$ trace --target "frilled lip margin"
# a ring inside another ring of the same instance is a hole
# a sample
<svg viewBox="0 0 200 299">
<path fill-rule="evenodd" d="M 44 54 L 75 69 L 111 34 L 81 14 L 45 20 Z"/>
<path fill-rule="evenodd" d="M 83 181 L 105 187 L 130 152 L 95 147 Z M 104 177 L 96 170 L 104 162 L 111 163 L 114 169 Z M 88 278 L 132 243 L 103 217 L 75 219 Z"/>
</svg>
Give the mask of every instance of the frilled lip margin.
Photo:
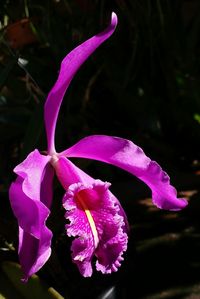
<svg viewBox="0 0 200 299">
<path fill-rule="evenodd" d="M 109 183 L 98 180 L 94 180 L 92 184 L 88 185 L 81 183 L 76 183 L 71 185 L 65 195 L 63 201 L 63 206 L 67 211 L 65 216 L 71 223 L 66 225 L 66 231 L 68 236 L 76 237 L 72 244 L 72 259 L 77 265 L 81 274 L 85 277 L 92 276 L 92 267 L 91 262 L 94 256 L 97 258 L 96 269 L 104 274 L 108 274 L 118 269 L 123 259 L 122 255 L 127 248 L 128 237 L 127 236 L 127 228 L 122 214 L 121 207 L 116 199 L 108 189 L 110 185 Z"/>
</svg>

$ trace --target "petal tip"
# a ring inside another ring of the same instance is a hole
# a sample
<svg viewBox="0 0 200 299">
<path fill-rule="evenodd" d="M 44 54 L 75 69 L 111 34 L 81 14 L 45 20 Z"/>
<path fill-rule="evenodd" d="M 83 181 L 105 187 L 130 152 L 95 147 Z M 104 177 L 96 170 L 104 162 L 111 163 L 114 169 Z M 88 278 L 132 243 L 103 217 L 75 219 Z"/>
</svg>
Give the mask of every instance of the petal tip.
<svg viewBox="0 0 200 299">
<path fill-rule="evenodd" d="M 184 198 L 176 198 L 175 201 L 163 201 L 162 203 L 158 203 L 160 202 L 156 200 L 154 201 L 153 199 L 153 202 L 158 208 L 171 211 L 180 211 L 185 208 L 186 208 L 187 204 L 188 206 L 188 201 Z"/>
<path fill-rule="evenodd" d="M 181 210 L 187 207 L 188 203 L 188 201 L 184 198 L 179 198 L 179 202 L 180 204 L 177 210 Z"/>
<path fill-rule="evenodd" d="M 116 27 L 118 22 L 118 18 L 115 12 L 112 12 L 111 17 L 111 23 L 114 28 Z"/>
</svg>

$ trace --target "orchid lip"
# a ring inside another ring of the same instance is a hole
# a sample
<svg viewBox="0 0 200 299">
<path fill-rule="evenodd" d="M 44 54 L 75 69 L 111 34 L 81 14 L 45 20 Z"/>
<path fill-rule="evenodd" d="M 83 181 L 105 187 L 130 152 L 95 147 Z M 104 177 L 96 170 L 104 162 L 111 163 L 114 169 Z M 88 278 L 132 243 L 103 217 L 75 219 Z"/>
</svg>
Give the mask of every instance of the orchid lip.
<svg viewBox="0 0 200 299">
<path fill-rule="evenodd" d="M 83 183 L 80 182 L 70 185 L 63 199 L 63 206 L 66 211 L 65 218 L 70 222 L 66 224 L 66 232 L 69 237 L 74 237 L 71 248 L 73 262 L 78 266 L 79 270 L 84 277 L 90 277 L 92 274 L 92 261 L 94 257 L 96 260 L 96 269 L 104 274 L 108 274 L 118 269 L 121 263 L 123 253 L 126 251 L 128 238 L 126 232 L 123 228 L 125 224 L 124 218 L 120 213 L 120 206 L 113 195 L 108 189 L 110 183 L 97 180 L 93 180 L 93 182 Z"/>
</svg>

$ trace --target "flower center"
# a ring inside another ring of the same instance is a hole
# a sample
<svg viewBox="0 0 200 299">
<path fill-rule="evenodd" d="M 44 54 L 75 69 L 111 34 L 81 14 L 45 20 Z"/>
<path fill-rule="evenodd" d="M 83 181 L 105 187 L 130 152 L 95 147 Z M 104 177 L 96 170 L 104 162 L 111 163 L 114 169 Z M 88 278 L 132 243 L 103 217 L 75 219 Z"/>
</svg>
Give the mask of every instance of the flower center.
<svg viewBox="0 0 200 299">
<path fill-rule="evenodd" d="M 56 156 L 55 154 L 51 156 L 51 161 L 50 161 L 53 167 L 55 167 L 56 162 L 59 160 L 57 156 L 57 154 Z"/>
<path fill-rule="evenodd" d="M 97 248 L 99 241 L 98 234 L 94 220 L 88 207 L 84 199 L 85 192 L 84 191 L 86 190 L 82 190 L 76 194 L 76 197 L 77 203 L 80 207 L 85 213 L 89 223 L 93 236 L 95 248 Z"/>
</svg>

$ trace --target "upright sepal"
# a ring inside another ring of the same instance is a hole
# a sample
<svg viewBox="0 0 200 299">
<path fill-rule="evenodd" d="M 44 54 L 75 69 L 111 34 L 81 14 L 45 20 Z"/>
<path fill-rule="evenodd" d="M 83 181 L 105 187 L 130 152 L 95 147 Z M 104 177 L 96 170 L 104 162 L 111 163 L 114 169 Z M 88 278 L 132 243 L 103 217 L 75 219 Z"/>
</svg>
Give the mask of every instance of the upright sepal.
<svg viewBox="0 0 200 299">
<path fill-rule="evenodd" d="M 90 38 L 74 49 L 63 59 L 60 69 L 58 78 L 55 84 L 49 93 L 47 99 L 45 103 L 45 123 L 47 135 L 48 147 L 48 154 L 55 154 L 55 144 L 54 146 L 55 132 L 56 124 L 59 111 L 64 95 L 71 81 L 78 70 L 81 66 L 96 49 L 106 40 L 112 35 L 117 25 L 117 16 L 113 11 L 111 18 L 111 22 L 107 28 L 102 32 Z"/>
</svg>

